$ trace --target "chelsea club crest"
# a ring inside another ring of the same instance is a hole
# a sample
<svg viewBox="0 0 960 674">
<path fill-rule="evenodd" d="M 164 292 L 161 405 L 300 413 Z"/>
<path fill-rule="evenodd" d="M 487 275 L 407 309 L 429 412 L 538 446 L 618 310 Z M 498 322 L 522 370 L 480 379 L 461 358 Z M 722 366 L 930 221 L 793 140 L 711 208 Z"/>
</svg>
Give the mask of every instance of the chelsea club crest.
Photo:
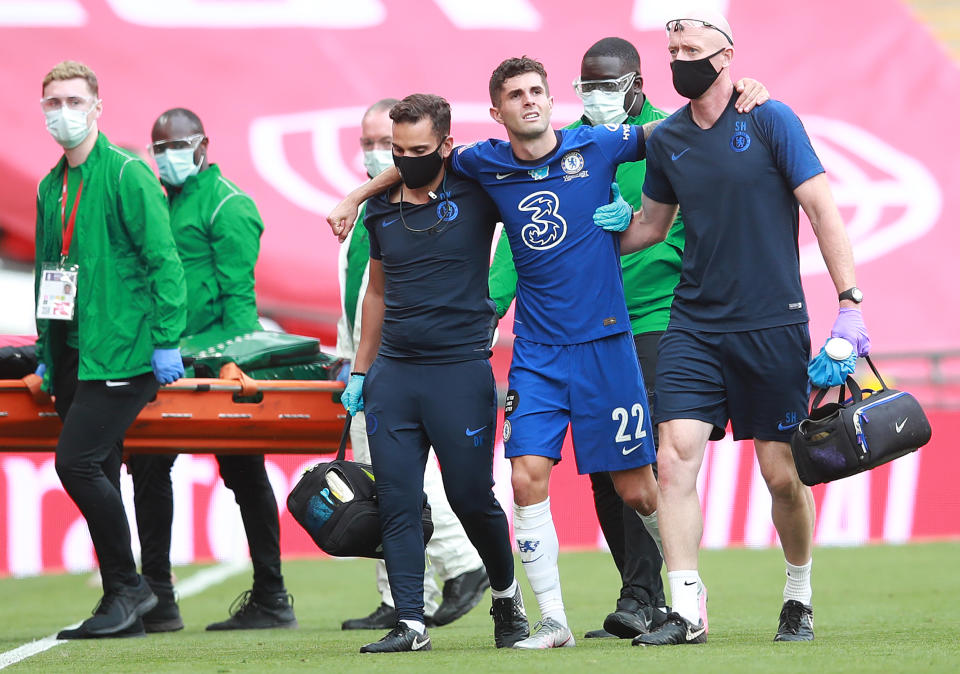
<svg viewBox="0 0 960 674">
<path fill-rule="evenodd" d="M 570 151 L 563 156 L 561 160 L 561 168 L 566 174 L 571 175 L 579 173 L 584 168 L 584 160 L 582 155 L 577 151 Z"/>
</svg>

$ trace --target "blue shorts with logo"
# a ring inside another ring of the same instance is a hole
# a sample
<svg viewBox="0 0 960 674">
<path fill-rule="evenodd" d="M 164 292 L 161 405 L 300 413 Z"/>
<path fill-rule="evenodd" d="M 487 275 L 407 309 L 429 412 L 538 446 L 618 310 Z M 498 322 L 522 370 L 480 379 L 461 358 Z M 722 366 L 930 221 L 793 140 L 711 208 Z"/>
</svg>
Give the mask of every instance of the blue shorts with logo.
<svg viewBox="0 0 960 674">
<path fill-rule="evenodd" d="M 735 440 L 754 439 L 788 442 L 798 422 L 807 416 L 809 393 L 807 366 L 810 356 L 810 340 L 807 323 L 789 325 L 742 332 L 716 333 L 669 327 L 660 341 L 656 384 L 657 400 L 655 422 L 660 423 L 675 419 L 696 419 L 714 425 L 710 440 L 722 439 L 729 419 Z"/>
<path fill-rule="evenodd" d="M 505 410 L 504 435 L 506 458 L 535 454 L 560 461 L 562 445 L 569 424 L 571 428 L 578 472 L 582 474 L 638 468 L 656 462 L 652 425 L 643 381 L 632 337 L 628 332 L 600 339 L 573 345 L 546 345 L 516 337 L 509 377 L 509 389 Z"/>
</svg>

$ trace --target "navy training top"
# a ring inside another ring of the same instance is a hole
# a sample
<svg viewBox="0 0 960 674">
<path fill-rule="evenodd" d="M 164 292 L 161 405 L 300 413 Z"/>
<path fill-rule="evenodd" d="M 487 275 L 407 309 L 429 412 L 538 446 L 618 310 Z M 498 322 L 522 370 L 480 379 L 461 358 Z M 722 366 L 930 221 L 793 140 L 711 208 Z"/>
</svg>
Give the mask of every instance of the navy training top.
<svg viewBox="0 0 960 674">
<path fill-rule="evenodd" d="M 497 322 L 496 310 L 488 291 L 488 272 L 492 238 L 499 215 L 495 205 L 477 183 L 448 174 L 437 198 L 425 204 L 402 203 L 391 203 L 387 192 L 367 201 L 364 225 L 369 233 L 371 258 L 382 262 L 385 280 L 384 294 L 385 310 L 379 355 L 422 363 L 446 363 L 489 358 L 493 331 Z"/>
<path fill-rule="evenodd" d="M 661 123 L 648 140 L 644 194 L 659 202 L 680 205 L 686 227 L 686 243 L 681 274 L 671 312 L 670 326 L 713 332 L 734 332 L 801 323 L 808 320 L 800 277 L 798 240 L 799 206 L 792 190 L 824 170 L 799 119 L 787 105 L 773 99 L 743 115 L 734 109 L 735 91 L 725 111 L 710 129 L 701 129 L 692 119 L 689 103 Z"/>
</svg>

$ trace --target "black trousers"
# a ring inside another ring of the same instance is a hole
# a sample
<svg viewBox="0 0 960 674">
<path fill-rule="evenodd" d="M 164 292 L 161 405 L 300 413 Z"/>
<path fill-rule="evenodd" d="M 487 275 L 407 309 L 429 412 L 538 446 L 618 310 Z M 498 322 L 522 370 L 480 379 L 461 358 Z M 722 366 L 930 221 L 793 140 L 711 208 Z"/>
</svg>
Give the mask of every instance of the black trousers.
<svg viewBox="0 0 960 674">
<path fill-rule="evenodd" d="M 144 406 L 156 395 L 159 385 L 152 372 L 122 380 L 78 381 L 78 355 L 76 350 L 66 348 L 54 366 L 55 408 L 63 423 L 56 449 L 55 467 L 63 486 L 86 520 L 99 563 L 105 593 L 126 585 L 137 585 L 138 579 L 131 547 L 130 530 L 121 498 L 119 479 L 124 435 Z"/>
<path fill-rule="evenodd" d="M 224 485 L 233 491 L 243 522 L 254 570 L 253 595 L 262 598 L 286 591 L 281 571 L 278 509 L 274 493 L 267 476 L 263 455 L 216 455 Z M 142 573 L 161 595 L 172 589 L 170 563 L 171 530 L 173 518 L 173 492 L 170 474 L 176 455 L 137 454 L 129 457 L 128 464 L 134 483 L 134 501 L 141 548 Z"/>
<path fill-rule="evenodd" d="M 661 575 L 662 559 L 656 545 L 635 511 L 624 503 L 615 490 L 608 472 L 590 474 L 597 516 L 603 533 L 622 579 L 621 598 L 631 598 L 641 603 L 656 606 L 666 605 Z M 657 345 L 664 332 L 651 332 L 634 335 L 634 341 L 646 389 L 651 416 L 655 405 L 654 383 L 656 379 Z M 657 430 L 654 426 L 654 442 L 658 446 Z"/>
</svg>

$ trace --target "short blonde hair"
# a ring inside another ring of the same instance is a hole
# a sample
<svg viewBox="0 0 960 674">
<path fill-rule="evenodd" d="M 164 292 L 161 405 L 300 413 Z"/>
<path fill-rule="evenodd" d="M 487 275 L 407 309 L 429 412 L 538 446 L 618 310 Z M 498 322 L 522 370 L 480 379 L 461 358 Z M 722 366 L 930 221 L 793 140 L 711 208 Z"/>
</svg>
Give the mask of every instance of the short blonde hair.
<svg viewBox="0 0 960 674">
<path fill-rule="evenodd" d="M 99 97 L 98 81 L 96 75 L 89 67 L 82 63 L 70 60 L 66 60 L 59 63 L 50 70 L 43 79 L 42 90 L 51 82 L 80 78 L 86 80 L 88 87 L 95 97 Z"/>
</svg>

